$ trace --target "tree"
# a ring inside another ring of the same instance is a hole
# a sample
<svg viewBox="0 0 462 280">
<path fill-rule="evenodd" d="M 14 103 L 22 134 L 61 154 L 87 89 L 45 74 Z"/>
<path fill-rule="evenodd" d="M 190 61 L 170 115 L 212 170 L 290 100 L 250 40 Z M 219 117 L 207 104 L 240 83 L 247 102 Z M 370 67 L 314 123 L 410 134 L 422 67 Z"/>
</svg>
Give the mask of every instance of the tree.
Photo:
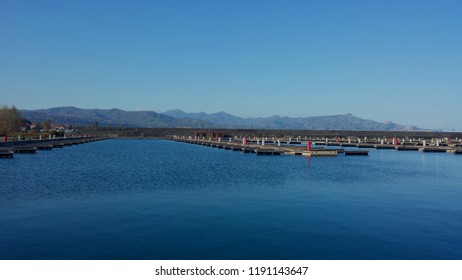
<svg viewBox="0 0 462 280">
<path fill-rule="evenodd" d="M 21 116 L 19 112 L 15 106 L 10 107 L 5 105 L 3 105 L 0 109 L 0 135 L 7 135 L 9 131 L 10 132 L 14 133 L 20 128 L 24 121 Z"/>
<path fill-rule="evenodd" d="M 43 124 L 41 124 L 44 131 L 49 131 L 51 128 L 52 121 L 50 119 L 46 119 L 46 120 L 41 123 Z"/>
</svg>

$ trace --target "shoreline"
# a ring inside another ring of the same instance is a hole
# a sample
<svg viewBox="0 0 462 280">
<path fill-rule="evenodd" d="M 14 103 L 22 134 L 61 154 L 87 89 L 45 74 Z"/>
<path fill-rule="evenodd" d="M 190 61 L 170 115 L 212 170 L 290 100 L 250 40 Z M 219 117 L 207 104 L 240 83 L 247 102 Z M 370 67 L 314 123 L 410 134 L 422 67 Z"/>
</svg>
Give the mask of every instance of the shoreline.
<svg viewBox="0 0 462 280">
<path fill-rule="evenodd" d="M 87 134 L 117 138 L 150 138 L 167 139 L 176 136 L 193 136 L 197 132 L 204 133 L 213 132 L 231 136 L 273 137 L 277 138 L 290 137 L 294 138 L 299 137 L 369 137 L 374 137 L 423 138 L 427 139 L 436 138 L 462 139 L 462 132 L 445 132 L 423 131 L 365 131 L 343 130 L 297 130 L 253 129 L 219 128 L 131 128 L 109 127 L 102 127 L 97 129 L 93 129 L 84 127 L 80 127 L 78 131 L 82 134 Z"/>
</svg>

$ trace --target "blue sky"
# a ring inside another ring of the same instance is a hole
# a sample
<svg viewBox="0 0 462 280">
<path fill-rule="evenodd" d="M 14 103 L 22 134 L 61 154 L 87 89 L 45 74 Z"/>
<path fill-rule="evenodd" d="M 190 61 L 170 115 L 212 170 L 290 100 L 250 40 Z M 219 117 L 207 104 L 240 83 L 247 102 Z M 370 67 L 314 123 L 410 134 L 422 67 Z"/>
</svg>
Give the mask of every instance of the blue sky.
<svg viewBox="0 0 462 280">
<path fill-rule="evenodd" d="M 223 111 L 243 117 L 255 117 L 276 115 L 300 117 L 351 113 L 362 118 L 416 125 L 420 127 L 462 131 L 461 113 L 462 95 L 462 1 L 320 1 L 298 0 L 274 1 L 238 0 L 182 1 L 171 0 L 159 1 L 47 1 L 0 0 L 0 104 L 14 105 L 22 109 L 36 109 L 70 105 L 83 108 L 118 108 L 126 110 L 150 110 L 161 112 L 171 109 L 179 109 L 189 112 L 204 111 L 208 113 Z"/>
</svg>

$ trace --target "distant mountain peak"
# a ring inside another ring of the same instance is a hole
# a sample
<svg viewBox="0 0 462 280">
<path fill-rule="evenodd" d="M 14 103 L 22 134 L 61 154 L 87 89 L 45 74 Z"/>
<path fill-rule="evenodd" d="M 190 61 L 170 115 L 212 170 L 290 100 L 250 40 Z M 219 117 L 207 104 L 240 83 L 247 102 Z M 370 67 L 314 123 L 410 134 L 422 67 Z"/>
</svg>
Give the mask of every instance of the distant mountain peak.
<svg viewBox="0 0 462 280">
<path fill-rule="evenodd" d="M 97 122 L 102 126 L 116 126 L 120 125 L 136 127 L 167 127 L 226 128 L 283 129 L 316 130 L 351 130 L 388 131 L 392 130 L 397 131 L 421 130 L 414 126 L 405 126 L 389 122 L 384 122 L 380 123 L 372 120 L 364 119 L 355 116 L 351 113 L 327 116 L 305 117 L 294 118 L 285 116 L 273 115 L 271 117 L 243 118 L 232 115 L 222 111 L 212 114 L 208 114 L 204 112 L 196 113 L 187 113 L 178 109 L 170 110 L 160 114 L 152 111 L 125 111 L 116 108 L 110 109 L 82 109 L 70 106 L 39 110 L 20 110 L 23 117 L 35 122 L 40 122 L 46 119 L 53 120 L 51 122 L 75 125 L 88 125 Z"/>
<path fill-rule="evenodd" d="M 179 113 L 185 113 L 185 112 L 179 109 L 172 109 L 165 112 Z"/>
<path fill-rule="evenodd" d="M 125 111 L 116 108 L 110 109 L 81 109 L 73 107 L 58 107 L 54 108 L 37 110 L 20 110 L 21 114 L 24 118 L 34 122 L 42 122 L 49 119 L 54 123 L 59 123 L 73 125 L 92 125 L 98 122 L 100 126 L 119 126 L 155 128 L 160 127 L 183 127 L 212 128 L 218 126 L 212 123 L 193 119 L 185 120 L 164 115 L 151 111 Z"/>
</svg>

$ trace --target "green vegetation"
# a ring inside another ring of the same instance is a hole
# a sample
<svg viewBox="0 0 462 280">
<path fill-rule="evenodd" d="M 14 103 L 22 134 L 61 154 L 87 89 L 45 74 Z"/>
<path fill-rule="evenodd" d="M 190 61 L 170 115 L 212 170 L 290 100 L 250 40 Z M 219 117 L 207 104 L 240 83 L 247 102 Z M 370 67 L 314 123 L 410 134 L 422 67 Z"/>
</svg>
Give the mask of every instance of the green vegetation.
<svg viewBox="0 0 462 280">
<path fill-rule="evenodd" d="M 12 134 L 14 135 L 23 126 L 25 121 L 21 116 L 19 112 L 16 108 L 15 106 L 11 106 L 11 107 L 4 105 L 0 108 L 0 136 L 10 135 Z"/>
<path fill-rule="evenodd" d="M 40 122 L 33 123 L 23 117 L 22 113 L 14 106 L 10 106 L 4 105 L 0 107 L 0 137 L 8 136 L 10 140 L 16 140 L 16 137 L 23 139 L 38 139 L 40 135 L 44 136 L 53 135 L 60 137 L 60 136 L 64 136 L 65 132 L 63 130 L 53 127 L 51 119 L 46 119 Z"/>
</svg>

